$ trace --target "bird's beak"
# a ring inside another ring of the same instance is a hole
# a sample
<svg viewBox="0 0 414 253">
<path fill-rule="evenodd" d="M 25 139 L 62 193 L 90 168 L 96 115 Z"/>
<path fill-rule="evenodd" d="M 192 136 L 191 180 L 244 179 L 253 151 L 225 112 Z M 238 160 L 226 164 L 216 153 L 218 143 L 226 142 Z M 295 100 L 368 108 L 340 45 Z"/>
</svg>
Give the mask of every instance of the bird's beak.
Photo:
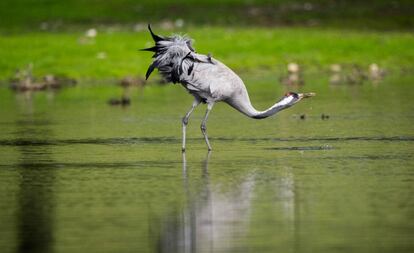
<svg viewBox="0 0 414 253">
<path fill-rule="evenodd" d="M 300 93 L 298 94 L 300 99 L 313 97 L 316 96 L 316 93 L 311 92 L 309 93 Z"/>
</svg>

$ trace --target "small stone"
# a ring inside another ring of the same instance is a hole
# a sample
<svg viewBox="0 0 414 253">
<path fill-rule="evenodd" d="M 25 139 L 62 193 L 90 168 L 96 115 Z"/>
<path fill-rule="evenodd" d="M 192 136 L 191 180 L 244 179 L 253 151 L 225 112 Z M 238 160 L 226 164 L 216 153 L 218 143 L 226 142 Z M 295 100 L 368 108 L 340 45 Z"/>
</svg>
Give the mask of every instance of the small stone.
<svg viewBox="0 0 414 253">
<path fill-rule="evenodd" d="M 136 32 L 144 31 L 146 29 L 146 25 L 142 23 L 138 23 L 134 25 L 133 30 Z"/>
<path fill-rule="evenodd" d="M 55 76 L 51 74 L 46 74 L 48 75 L 45 75 L 43 79 L 47 84 L 51 84 L 56 82 L 56 80 Z"/>
<path fill-rule="evenodd" d="M 296 63 L 289 63 L 287 67 L 288 71 L 288 72 L 292 73 L 296 73 L 300 71 L 300 68 L 298 64 Z"/>
<path fill-rule="evenodd" d="M 376 74 L 379 73 L 380 69 L 378 65 L 375 63 L 371 64 L 370 64 L 369 68 L 369 72 L 372 74 Z"/>
<path fill-rule="evenodd" d="M 131 102 L 130 99 L 131 98 L 125 97 L 120 98 L 122 99 L 113 98 L 109 100 L 108 99 L 108 104 L 114 106 L 120 105 L 123 106 L 129 106 Z"/>
<path fill-rule="evenodd" d="M 48 30 L 49 28 L 49 24 L 46 22 L 42 22 L 40 25 L 40 29 L 43 30 Z"/>
<path fill-rule="evenodd" d="M 341 72 L 342 68 L 340 64 L 331 64 L 330 67 L 330 71 L 336 73 Z"/>
<path fill-rule="evenodd" d="M 326 120 L 330 118 L 330 116 L 326 114 L 322 114 L 321 117 L 322 120 Z"/>
<path fill-rule="evenodd" d="M 160 23 L 160 27 L 165 30 L 170 30 L 174 29 L 174 23 L 170 21 L 166 20 L 167 21 L 164 21 Z"/>
<path fill-rule="evenodd" d="M 182 28 L 184 25 L 184 20 L 182 19 L 178 19 L 174 21 L 176 22 L 174 23 L 177 28 Z"/>
<path fill-rule="evenodd" d="M 89 38 L 95 38 L 97 35 L 97 30 L 94 28 L 90 28 L 92 29 L 88 29 L 85 33 L 85 36 Z"/>
</svg>

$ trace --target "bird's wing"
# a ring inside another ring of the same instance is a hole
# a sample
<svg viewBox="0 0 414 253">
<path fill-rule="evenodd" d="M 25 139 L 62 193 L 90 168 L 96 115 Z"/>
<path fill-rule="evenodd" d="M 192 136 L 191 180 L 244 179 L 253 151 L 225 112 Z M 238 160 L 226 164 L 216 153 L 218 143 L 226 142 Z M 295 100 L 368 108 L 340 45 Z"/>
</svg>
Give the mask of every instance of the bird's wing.
<svg viewBox="0 0 414 253">
<path fill-rule="evenodd" d="M 228 67 L 217 60 L 208 56 L 204 56 L 204 59 L 210 59 L 211 63 L 188 61 L 183 66 L 182 82 L 190 92 L 195 92 L 200 95 L 216 100 L 224 100 L 232 95 L 233 92 L 239 87 L 242 82 L 238 76 Z"/>
</svg>

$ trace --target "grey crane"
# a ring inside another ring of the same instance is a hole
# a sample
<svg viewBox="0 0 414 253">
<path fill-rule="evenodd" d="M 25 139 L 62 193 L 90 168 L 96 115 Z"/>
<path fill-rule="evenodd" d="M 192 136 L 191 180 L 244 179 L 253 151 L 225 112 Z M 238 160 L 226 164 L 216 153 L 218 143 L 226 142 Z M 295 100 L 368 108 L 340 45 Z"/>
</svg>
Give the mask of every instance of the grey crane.
<svg viewBox="0 0 414 253">
<path fill-rule="evenodd" d="M 194 100 L 190 109 L 182 119 L 182 151 L 185 151 L 186 145 L 186 128 L 190 115 L 200 103 L 207 103 L 207 109 L 201 124 L 201 130 L 209 150 L 212 150 L 207 134 L 206 122 L 210 112 L 216 102 L 223 101 L 250 118 L 261 119 L 268 117 L 295 104 L 304 98 L 315 96 L 315 93 L 300 93 L 288 92 L 277 102 L 266 110 L 262 111 L 256 110 L 251 104 L 248 93 L 244 84 L 240 77 L 224 64 L 209 55 L 197 54 L 192 45 L 192 40 L 186 36 L 174 35 L 167 37 L 154 34 L 149 24 L 148 28 L 155 43 L 155 46 L 141 50 L 154 52 L 153 61 L 146 73 L 146 80 L 156 67 L 159 72 L 168 82 L 179 83 L 192 95 L 194 96 Z"/>
</svg>

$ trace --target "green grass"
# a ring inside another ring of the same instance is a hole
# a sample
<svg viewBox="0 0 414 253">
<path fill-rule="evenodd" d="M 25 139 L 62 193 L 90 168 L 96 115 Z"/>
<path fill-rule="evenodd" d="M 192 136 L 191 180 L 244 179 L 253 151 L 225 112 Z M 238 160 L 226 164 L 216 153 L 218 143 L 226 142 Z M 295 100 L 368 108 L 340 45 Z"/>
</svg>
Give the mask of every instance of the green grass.
<svg viewBox="0 0 414 253">
<path fill-rule="evenodd" d="M 282 70 L 288 62 L 297 62 L 303 66 L 306 71 L 321 70 L 327 70 L 330 64 L 337 63 L 346 65 L 357 64 L 364 68 L 374 62 L 389 70 L 408 69 L 414 69 L 414 34 L 406 32 L 373 32 L 331 29 L 309 28 L 225 28 L 214 26 L 207 26 L 197 27 L 193 26 L 182 30 L 196 40 L 195 45 L 198 52 L 206 54 L 211 51 L 213 56 L 239 72 L 246 71 L 256 71 L 260 69 Z M 147 31 L 137 32 L 118 31 L 114 32 L 107 29 L 98 29 L 98 35 L 94 40 L 87 43 L 81 43 L 84 32 L 75 32 L 43 33 L 39 32 L 5 35 L 0 37 L 0 80 L 5 80 L 12 76 L 15 70 L 33 64 L 35 76 L 40 76 L 50 73 L 70 76 L 83 79 L 87 78 L 98 79 L 117 78 L 127 75 L 139 75 L 143 76 L 151 59 L 151 53 L 138 51 L 139 48 L 143 48 L 153 43 Z M 154 29 L 157 33 L 170 34 L 171 32 L 161 31 L 156 25 Z M 105 59 L 98 59 L 99 52 L 103 52 L 107 55 Z"/>
</svg>

